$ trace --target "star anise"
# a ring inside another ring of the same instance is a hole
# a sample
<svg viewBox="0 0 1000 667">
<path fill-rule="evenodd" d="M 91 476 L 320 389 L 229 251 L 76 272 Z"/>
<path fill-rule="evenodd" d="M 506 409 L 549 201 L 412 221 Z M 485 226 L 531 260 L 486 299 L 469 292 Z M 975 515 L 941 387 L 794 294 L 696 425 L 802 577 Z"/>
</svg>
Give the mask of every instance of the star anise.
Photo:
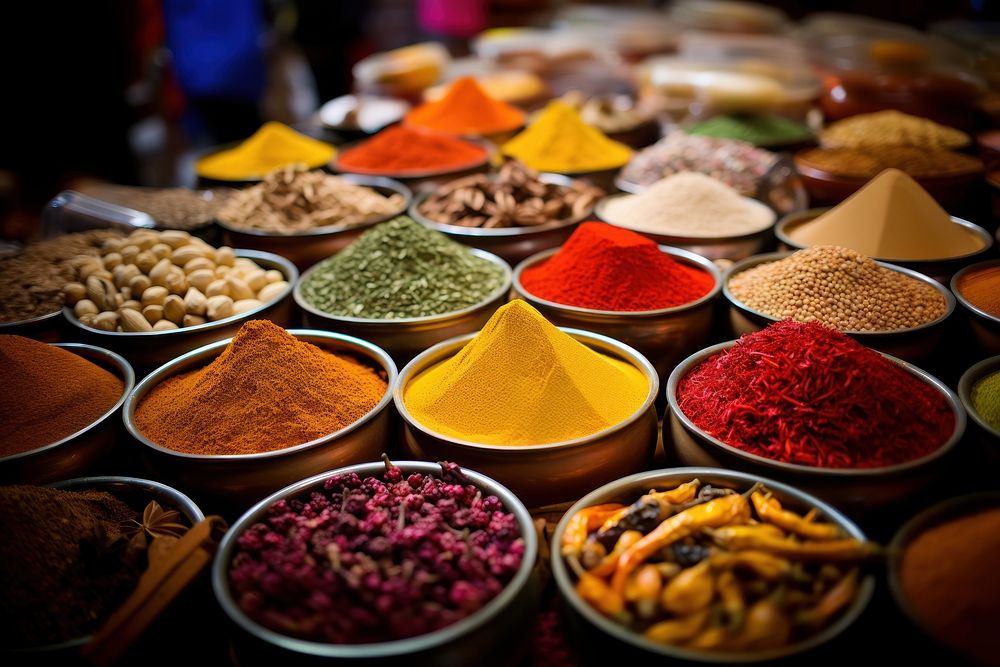
<svg viewBox="0 0 1000 667">
<path fill-rule="evenodd" d="M 176 539 L 182 537 L 189 528 L 177 521 L 180 515 L 177 510 L 165 510 L 157 501 L 153 500 L 148 504 L 144 510 L 141 522 L 133 519 L 125 522 L 121 525 L 122 532 L 129 540 L 129 548 L 140 550 L 146 549 L 148 543 L 146 537 L 154 538 L 168 537 Z"/>
</svg>

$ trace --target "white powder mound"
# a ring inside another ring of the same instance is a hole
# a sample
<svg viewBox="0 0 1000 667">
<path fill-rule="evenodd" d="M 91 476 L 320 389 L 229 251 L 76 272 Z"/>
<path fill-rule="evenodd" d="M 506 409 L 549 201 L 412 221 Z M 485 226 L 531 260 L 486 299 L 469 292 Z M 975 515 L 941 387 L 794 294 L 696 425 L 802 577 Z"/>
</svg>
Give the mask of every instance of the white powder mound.
<svg viewBox="0 0 1000 667">
<path fill-rule="evenodd" d="M 739 236 L 762 231 L 775 222 L 775 213 L 764 204 L 744 197 L 731 187 L 712 177 L 697 172 L 681 172 L 660 180 L 642 193 L 608 200 L 603 215 L 612 224 L 642 232 L 685 237 L 710 238 Z"/>
</svg>

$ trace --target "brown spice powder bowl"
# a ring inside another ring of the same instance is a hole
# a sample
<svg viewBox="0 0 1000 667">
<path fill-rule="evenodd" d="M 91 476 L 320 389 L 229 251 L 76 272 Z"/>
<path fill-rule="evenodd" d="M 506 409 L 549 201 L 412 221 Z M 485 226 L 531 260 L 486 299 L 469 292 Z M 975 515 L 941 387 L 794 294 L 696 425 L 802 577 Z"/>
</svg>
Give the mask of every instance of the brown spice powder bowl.
<svg viewBox="0 0 1000 667">
<path fill-rule="evenodd" d="M 955 273 L 950 282 L 951 290 L 965 314 L 968 325 L 976 342 L 982 351 L 988 354 L 1000 354 L 1000 318 L 982 309 L 969 301 L 960 289 L 962 278 L 969 273 L 988 268 L 1000 266 L 1000 260 L 989 260 L 968 266 Z"/>
<path fill-rule="evenodd" d="M 81 343 L 62 343 L 54 345 L 79 356 L 111 372 L 123 382 L 123 391 L 118 400 L 90 425 L 53 443 L 24 452 L 0 458 L 0 484 L 39 484 L 76 476 L 90 470 L 113 450 L 116 443 L 119 425 L 118 415 L 135 384 L 135 374 L 130 364 L 120 355 L 105 349 Z"/>
<path fill-rule="evenodd" d="M 972 401 L 972 390 L 976 383 L 993 373 L 1000 372 L 1000 356 L 995 356 L 983 360 L 975 364 L 965 371 L 960 378 L 957 387 L 957 392 L 970 420 L 973 439 L 979 447 L 979 460 L 990 465 L 1000 464 L 1000 430 L 986 421 L 979 413 Z"/>
<path fill-rule="evenodd" d="M 940 293 L 945 302 L 945 312 L 935 320 L 913 327 L 887 331 L 842 331 L 865 346 L 910 362 L 921 361 L 933 354 L 944 335 L 946 324 L 956 307 L 955 297 L 944 285 L 918 272 L 877 260 L 879 266 L 895 271 L 932 287 Z M 729 285 L 732 278 L 743 271 L 789 257 L 795 253 L 789 251 L 757 255 L 737 262 L 726 271 L 723 278 L 723 293 L 729 303 L 729 323 L 732 333 L 737 337 L 758 331 L 781 319 L 749 307 L 731 292 Z"/>
<path fill-rule="evenodd" d="M 963 436 L 966 426 L 966 414 L 959 399 L 944 383 L 917 367 L 883 353 L 886 358 L 899 364 L 902 369 L 939 391 L 954 415 L 955 425 L 951 435 L 936 449 L 923 457 L 895 465 L 873 468 L 825 468 L 782 462 L 753 454 L 726 443 L 702 430 L 680 409 L 677 397 L 678 384 L 691 370 L 710 357 L 733 347 L 737 341 L 730 341 L 709 347 L 688 357 L 677 366 L 668 378 L 666 390 L 669 409 L 663 423 L 663 442 L 669 459 L 681 465 L 720 467 L 778 479 L 826 500 L 851 513 L 862 514 L 866 511 L 887 507 L 920 491 L 936 479 L 941 460 L 951 453 Z"/>
<path fill-rule="evenodd" d="M 205 366 L 221 354 L 233 339 L 222 340 L 187 353 L 152 372 L 130 393 L 123 409 L 123 419 L 128 433 L 143 449 L 143 458 L 149 469 L 198 495 L 218 499 L 228 505 L 244 508 L 260 498 L 290 483 L 332 468 L 377 459 L 386 448 L 393 421 L 392 394 L 397 378 L 396 366 L 387 353 L 371 343 L 346 335 L 322 331 L 293 329 L 288 332 L 298 339 L 332 352 L 349 354 L 367 363 L 384 374 L 387 384 L 385 393 L 373 409 L 359 420 L 335 432 L 305 443 L 259 454 L 217 455 L 191 454 L 170 449 L 152 441 L 142 433 L 135 421 L 135 413 L 146 394 L 167 378 Z"/>
</svg>

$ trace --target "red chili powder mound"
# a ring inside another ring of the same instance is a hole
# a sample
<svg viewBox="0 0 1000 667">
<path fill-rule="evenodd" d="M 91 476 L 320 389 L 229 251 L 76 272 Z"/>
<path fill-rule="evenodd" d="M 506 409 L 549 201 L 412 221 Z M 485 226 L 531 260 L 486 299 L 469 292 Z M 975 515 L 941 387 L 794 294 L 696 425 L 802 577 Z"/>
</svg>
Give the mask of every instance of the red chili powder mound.
<svg viewBox="0 0 1000 667">
<path fill-rule="evenodd" d="M 471 143 L 445 135 L 397 126 L 386 129 L 355 147 L 342 152 L 337 161 L 340 168 L 361 173 L 397 173 L 452 169 L 474 166 L 486 157 L 485 149 Z"/>
<path fill-rule="evenodd" d="M 598 310 L 617 311 L 643 311 L 674 307 L 695 301 L 710 292 L 715 283 L 714 277 L 706 271 L 683 264 L 660 250 L 656 243 L 634 232 L 602 223 L 588 222 L 581 225 L 559 251 L 547 260 L 522 272 L 521 284 L 528 292 L 546 300 L 567 305 Z"/>
<path fill-rule="evenodd" d="M 693 368 L 678 384 L 677 400 L 680 410 L 701 429 L 729 445 L 768 459 L 811 466 L 835 468 L 870 468 L 888 466 L 920 458 L 938 449 L 953 432 L 956 418 L 942 394 L 895 363 L 840 332 L 815 323 L 802 323 L 786 320 L 741 338 L 731 349 L 714 355 Z"/>
</svg>

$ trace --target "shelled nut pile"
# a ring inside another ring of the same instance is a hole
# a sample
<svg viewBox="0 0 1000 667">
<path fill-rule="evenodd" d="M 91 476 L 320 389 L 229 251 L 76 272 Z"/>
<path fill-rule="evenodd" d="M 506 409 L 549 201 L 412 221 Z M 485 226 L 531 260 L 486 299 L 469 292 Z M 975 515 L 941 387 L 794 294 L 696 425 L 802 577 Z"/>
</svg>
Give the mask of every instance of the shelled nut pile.
<svg viewBox="0 0 1000 667">
<path fill-rule="evenodd" d="M 419 207 L 419 212 L 435 222 L 466 227 L 498 228 L 543 225 L 552 222 L 585 216 L 604 193 L 600 188 L 576 179 L 567 186 L 541 181 L 538 174 L 518 161 L 508 161 L 500 170 L 496 177 L 492 178 L 481 174 L 461 178 L 448 183 L 426 199 Z"/>
<path fill-rule="evenodd" d="M 219 320 L 253 310 L 278 298 L 289 287 L 284 274 L 277 270 L 265 270 L 250 259 L 237 257 L 231 247 L 216 248 L 183 231 L 138 230 L 126 237 L 108 239 L 101 245 L 101 256 L 80 256 L 71 261 L 77 280 L 64 286 L 65 299 L 83 325 L 106 331 L 142 332 L 171 330 Z"/>
</svg>

